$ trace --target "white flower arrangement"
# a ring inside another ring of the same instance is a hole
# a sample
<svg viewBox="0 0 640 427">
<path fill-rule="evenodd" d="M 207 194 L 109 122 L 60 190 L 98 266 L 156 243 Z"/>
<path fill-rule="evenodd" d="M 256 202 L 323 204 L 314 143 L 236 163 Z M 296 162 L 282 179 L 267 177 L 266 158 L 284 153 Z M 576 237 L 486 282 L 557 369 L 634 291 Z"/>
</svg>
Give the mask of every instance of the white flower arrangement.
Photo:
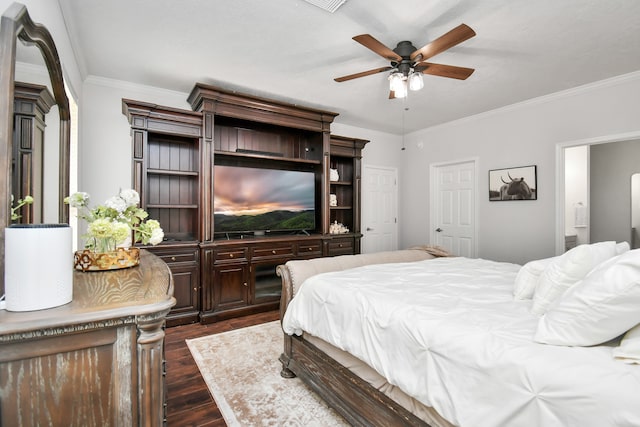
<svg viewBox="0 0 640 427">
<path fill-rule="evenodd" d="M 70 206 L 78 209 L 78 218 L 86 220 L 88 224 L 87 234 L 83 235 L 86 240 L 85 247 L 92 249 L 97 252 L 105 252 L 114 251 L 116 247 L 124 244 L 130 237 L 133 231 L 133 243 L 140 242 L 144 244 L 157 245 L 163 241 L 164 233 L 157 220 L 147 219 L 149 213 L 138 207 L 140 200 L 139 194 L 133 189 L 121 190 L 118 195 L 110 198 L 100 205 L 94 208 L 89 208 L 90 195 L 84 192 L 77 192 L 66 198 L 65 202 Z"/>
</svg>

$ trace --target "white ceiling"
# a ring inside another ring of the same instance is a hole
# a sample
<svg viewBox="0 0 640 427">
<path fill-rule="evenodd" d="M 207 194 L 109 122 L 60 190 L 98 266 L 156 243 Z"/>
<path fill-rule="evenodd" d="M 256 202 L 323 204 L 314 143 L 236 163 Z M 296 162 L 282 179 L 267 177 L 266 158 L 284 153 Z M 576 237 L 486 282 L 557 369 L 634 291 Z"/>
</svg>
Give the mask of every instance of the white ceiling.
<svg viewBox="0 0 640 427">
<path fill-rule="evenodd" d="M 333 14 L 300 0 L 59 0 L 83 74 L 127 81 L 188 93 L 198 81 L 229 89 L 340 113 L 335 122 L 398 134 L 402 132 L 402 111 L 406 107 L 404 131 L 409 132 L 574 87 L 640 70 L 640 0 L 349 0 Z M 475 73 L 465 81 L 425 75 L 425 87 L 419 92 L 411 92 L 407 100 L 388 100 L 387 72 L 341 83 L 334 82 L 332 78 L 389 65 L 386 60 L 351 39 L 354 35 L 368 33 L 392 49 L 402 40 L 410 40 L 417 48 L 422 46 L 464 22 L 476 31 L 477 36 L 432 58 L 432 62 L 475 68 Z"/>
</svg>

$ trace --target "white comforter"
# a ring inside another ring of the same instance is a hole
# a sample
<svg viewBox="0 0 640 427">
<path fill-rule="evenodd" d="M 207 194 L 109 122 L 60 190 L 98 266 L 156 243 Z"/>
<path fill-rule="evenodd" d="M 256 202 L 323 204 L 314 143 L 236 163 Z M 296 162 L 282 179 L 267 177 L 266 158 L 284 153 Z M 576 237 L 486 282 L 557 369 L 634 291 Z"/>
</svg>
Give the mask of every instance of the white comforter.
<svg viewBox="0 0 640 427">
<path fill-rule="evenodd" d="M 305 281 L 287 309 L 283 322 L 285 333 L 298 335 L 305 331 L 349 352 L 367 363 L 390 382 L 426 405 L 434 407 L 446 420 L 463 427 L 498 426 L 517 427 L 575 426 L 579 427 L 640 426 L 640 366 L 624 364 L 613 359 L 610 346 L 585 347 L 567 347 L 538 344 L 532 341 L 538 318 L 529 313 L 531 301 L 514 301 L 512 291 L 519 265 L 466 258 L 439 258 L 420 262 L 373 265 L 314 276 Z"/>
</svg>

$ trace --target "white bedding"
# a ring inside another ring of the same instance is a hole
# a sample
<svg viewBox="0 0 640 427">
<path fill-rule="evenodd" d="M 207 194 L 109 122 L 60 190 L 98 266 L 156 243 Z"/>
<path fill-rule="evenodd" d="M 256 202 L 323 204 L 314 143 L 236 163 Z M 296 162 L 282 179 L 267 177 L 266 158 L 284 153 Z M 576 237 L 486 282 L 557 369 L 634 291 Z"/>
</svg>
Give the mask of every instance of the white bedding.
<svg viewBox="0 0 640 427">
<path fill-rule="evenodd" d="M 626 364 L 613 359 L 611 346 L 581 347 L 552 346 L 532 342 L 538 318 L 530 313 L 531 300 L 517 301 L 513 299 L 513 284 L 520 265 L 465 258 L 439 258 L 420 262 L 373 265 L 313 276 L 304 282 L 288 307 L 283 320 L 285 333 L 299 335 L 304 330 L 360 358 L 405 392 L 425 404 L 434 407 L 443 418 L 461 427 L 498 426 L 574 426 L 579 427 L 640 426 L 640 366 Z"/>
</svg>

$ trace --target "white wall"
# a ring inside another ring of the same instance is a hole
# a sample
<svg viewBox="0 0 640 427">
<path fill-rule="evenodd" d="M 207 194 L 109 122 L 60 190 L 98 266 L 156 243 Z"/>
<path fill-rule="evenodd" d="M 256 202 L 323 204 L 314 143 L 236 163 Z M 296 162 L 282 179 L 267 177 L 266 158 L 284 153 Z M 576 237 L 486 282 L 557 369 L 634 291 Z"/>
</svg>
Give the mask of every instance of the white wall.
<svg viewBox="0 0 640 427">
<path fill-rule="evenodd" d="M 131 188 L 132 182 L 131 140 L 130 126 L 126 117 L 122 112 L 122 98 L 138 100 L 176 108 L 191 109 L 186 100 L 189 94 L 114 80 L 94 77 L 89 77 L 84 84 L 82 106 L 82 127 L 80 137 L 80 143 L 83 148 L 80 158 L 80 179 L 78 190 L 89 193 L 93 203 L 101 203 L 108 198 L 117 194 L 120 189 Z"/>
<path fill-rule="evenodd" d="M 401 136 L 342 124 L 339 122 L 340 116 L 338 116 L 335 122 L 331 124 L 331 131 L 333 134 L 363 139 L 371 141 L 365 147 L 363 151 L 363 165 L 378 166 L 384 166 L 399 169 L 404 162 L 405 152 L 401 150 Z"/>
<path fill-rule="evenodd" d="M 618 78 L 533 100 L 407 135 L 407 153 L 402 170 L 400 217 L 400 248 L 428 242 L 429 208 L 429 186 L 428 165 L 462 158 L 479 157 L 479 171 L 479 257 L 522 263 L 529 260 L 555 255 L 555 227 L 556 223 L 555 192 L 555 145 L 564 142 L 636 131 L 640 129 L 638 114 L 640 110 L 640 71 Z M 538 165 L 538 201 L 488 202 L 488 170 L 523 165 Z M 418 148 L 420 142 L 425 148 Z"/>
</svg>

